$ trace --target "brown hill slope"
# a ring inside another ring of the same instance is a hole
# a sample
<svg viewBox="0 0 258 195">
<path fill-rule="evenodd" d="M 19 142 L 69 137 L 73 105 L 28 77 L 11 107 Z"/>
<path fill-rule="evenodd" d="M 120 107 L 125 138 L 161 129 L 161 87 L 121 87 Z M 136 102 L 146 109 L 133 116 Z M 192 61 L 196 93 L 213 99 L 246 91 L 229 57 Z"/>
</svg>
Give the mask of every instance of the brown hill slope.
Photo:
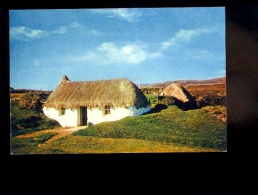
<svg viewBox="0 0 258 195">
<path fill-rule="evenodd" d="M 175 80 L 167 81 L 163 83 L 159 83 L 147 84 L 141 86 L 148 87 L 166 87 L 172 83 L 178 83 L 185 87 L 187 85 L 199 85 L 203 84 L 201 85 L 214 84 L 226 84 L 226 77 L 222 77 L 218 78 L 203 80 Z"/>
</svg>

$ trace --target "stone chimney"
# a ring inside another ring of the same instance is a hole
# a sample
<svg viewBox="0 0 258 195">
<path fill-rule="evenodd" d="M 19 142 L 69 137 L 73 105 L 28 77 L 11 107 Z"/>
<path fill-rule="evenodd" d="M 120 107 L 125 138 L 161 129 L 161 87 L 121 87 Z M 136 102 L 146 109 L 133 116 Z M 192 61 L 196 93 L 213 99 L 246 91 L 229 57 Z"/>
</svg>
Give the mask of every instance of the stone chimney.
<svg viewBox="0 0 258 195">
<path fill-rule="evenodd" d="M 65 75 L 63 75 L 59 84 L 68 83 L 66 82 L 71 82 L 67 76 Z"/>
</svg>

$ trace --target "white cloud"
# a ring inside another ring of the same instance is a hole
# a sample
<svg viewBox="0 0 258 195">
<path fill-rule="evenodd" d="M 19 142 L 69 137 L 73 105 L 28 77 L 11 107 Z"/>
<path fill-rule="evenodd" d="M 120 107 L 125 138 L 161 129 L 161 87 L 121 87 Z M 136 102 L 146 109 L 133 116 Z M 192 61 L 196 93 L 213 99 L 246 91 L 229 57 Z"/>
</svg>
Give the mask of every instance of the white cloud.
<svg viewBox="0 0 258 195">
<path fill-rule="evenodd" d="M 107 43 L 103 43 L 94 51 L 96 52 L 87 52 L 83 55 L 79 56 L 68 57 L 68 61 L 83 61 L 92 62 L 100 64 L 111 64 L 121 66 L 131 64 L 137 65 L 146 60 L 151 58 L 155 58 L 160 56 L 160 53 L 152 53 L 147 51 L 146 46 L 142 44 L 137 42 L 133 43 L 128 43 L 121 46 L 118 46 L 117 44 L 109 42 L 105 42 Z"/>
<path fill-rule="evenodd" d="M 100 35 L 101 33 L 99 31 L 95 30 L 91 30 L 90 33 L 94 35 Z"/>
<path fill-rule="evenodd" d="M 161 47 L 162 49 L 166 49 L 170 47 L 179 43 L 187 43 L 189 42 L 195 37 L 205 33 L 209 33 L 213 31 L 212 29 L 203 29 L 187 30 L 181 29 L 177 32 L 176 32 L 175 36 L 169 40 L 161 43 Z"/>
<path fill-rule="evenodd" d="M 78 28 L 83 26 L 83 25 L 75 21 L 75 22 L 72 23 L 68 26 L 71 28 Z"/>
<path fill-rule="evenodd" d="M 136 18 L 137 17 L 140 15 L 139 13 L 131 10 L 130 11 L 127 9 L 120 9 L 122 8 L 113 10 L 113 13 L 116 14 L 126 20 L 130 22 L 134 21 Z"/>
<path fill-rule="evenodd" d="M 73 56 L 68 58 L 68 61 L 96 61 L 97 59 L 97 55 L 93 52 L 87 52 L 83 55 L 79 56 Z M 67 61 L 66 59 L 65 61 Z"/>
<path fill-rule="evenodd" d="M 101 35 L 102 33 L 94 29 L 90 30 L 91 29 L 87 29 L 87 27 L 82 24 L 75 21 L 76 22 L 71 23 L 68 27 L 72 29 L 74 29 L 83 28 L 84 32 L 92 35 Z"/>
<path fill-rule="evenodd" d="M 67 27 L 63 26 L 60 26 L 59 28 L 53 31 L 52 32 L 52 33 L 57 34 L 63 34 L 67 32 Z"/>
<path fill-rule="evenodd" d="M 121 8 L 117 8 L 113 9 L 108 8 L 106 9 L 95 9 L 94 12 L 97 13 L 103 14 L 107 14 L 108 17 L 118 17 L 123 19 L 129 22 L 134 22 L 137 18 L 138 17 L 141 15 L 140 12 L 139 12 L 134 9 Z"/>
<path fill-rule="evenodd" d="M 146 60 L 148 54 L 147 53 L 142 47 L 142 46 L 135 44 L 128 44 L 124 46 L 119 48 L 116 44 L 112 43 L 104 43 L 97 49 L 100 51 L 107 57 L 108 61 L 108 63 L 119 63 L 134 64 L 138 64 L 143 61 Z"/>
<path fill-rule="evenodd" d="M 68 28 L 65 26 L 61 26 L 56 29 L 52 31 L 48 31 L 39 29 L 32 29 L 24 26 L 21 26 L 17 27 L 11 27 L 10 30 L 10 38 L 13 39 L 23 40 L 34 39 L 40 39 L 44 37 L 50 36 L 52 34 L 62 34 L 67 33 Z M 74 22 L 73 25 L 75 25 Z"/>
<path fill-rule="evenodd" d="M 49 36 L 52 34 L 63 34 L 67 33 L 69 29 L 76 29 L 82 27 L 83 27 L 83 25 L 77 22 L 74 22 L 70 24 L 65 26 L 60 26 L 57 28 L 53 30 L 46 31 L 46 30 L 37 29 L 33 29 L 23 26 L 15 27 L 11 27 L 10 30 L 10 37 L 11 39 L 24 40 L 34 39 L 38 39 Z M 89 34 L 96 35 L 101 35 L 101 33 L 99 31 L 95 30 L 89 30 L 87 31 Z"/>
<path fill-rule="evenodd" d="M 44 37 L 48 35 L 48 32 L 43 30 L 37 29 L 31 29 L 24 26 L 19 26 L 21 27 L 11 27 L 10 30 L 10 37 L 13 38 L 25 37 L 28 38 L 36 38 L 36 39 Z"/>
</svg>

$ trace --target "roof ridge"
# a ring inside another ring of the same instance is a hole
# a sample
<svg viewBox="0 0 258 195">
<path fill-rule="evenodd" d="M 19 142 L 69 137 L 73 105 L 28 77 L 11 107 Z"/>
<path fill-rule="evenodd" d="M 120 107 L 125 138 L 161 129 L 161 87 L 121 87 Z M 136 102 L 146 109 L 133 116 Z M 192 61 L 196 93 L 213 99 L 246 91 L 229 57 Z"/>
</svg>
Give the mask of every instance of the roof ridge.
<svg viewBox="0 0 258 195">
<path fill-rule="evenodd" d="M 63 84 L 59 85 L 52 93 L 46 101 L 44 106 L 51 107 L 49 106 L 60 107 L 73 107 L 78 106 L 101 105 L 112 102 L 116 106 L 130 105 L 134 105 L 138 108 L 139 107 L 145 107 L 148 105 L 148 101 L 144 95 L 133 82 L 126 78 L 116 78 L 114 79 L 107 79 L 91 81 L 73 81 L 73 82 L 65 80 Z"/>
<path fill-rule="evenodd" d="M 69 82 L 75 83 L 75 82 L 79 83 L 90 82 L 94 82 L 109 81 L 122 80 L 126 80 L 132 82 L 131 80 L 127 78 L 121 78 L 123 77 L 120 78 L 106 79 L 93 80 L 89 80 L 79 81 L 80 80 L 76 81 L 70 81 L 69 79 Z"/>
</svg>

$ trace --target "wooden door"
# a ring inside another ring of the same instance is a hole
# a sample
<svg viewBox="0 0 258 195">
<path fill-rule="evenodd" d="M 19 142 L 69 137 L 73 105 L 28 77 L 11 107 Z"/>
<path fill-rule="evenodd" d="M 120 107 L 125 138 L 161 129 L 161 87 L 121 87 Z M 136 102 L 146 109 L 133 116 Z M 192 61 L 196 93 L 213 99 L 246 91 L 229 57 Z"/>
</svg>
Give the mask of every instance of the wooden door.
<svg viewBox="0 0 258 195">
<path fill-rule="evenodd" d="M 83 126 L 87 125 L 87 107 L 82 107 L 80 108 L 81 112 L 81 125 Z"/>
</svg>

